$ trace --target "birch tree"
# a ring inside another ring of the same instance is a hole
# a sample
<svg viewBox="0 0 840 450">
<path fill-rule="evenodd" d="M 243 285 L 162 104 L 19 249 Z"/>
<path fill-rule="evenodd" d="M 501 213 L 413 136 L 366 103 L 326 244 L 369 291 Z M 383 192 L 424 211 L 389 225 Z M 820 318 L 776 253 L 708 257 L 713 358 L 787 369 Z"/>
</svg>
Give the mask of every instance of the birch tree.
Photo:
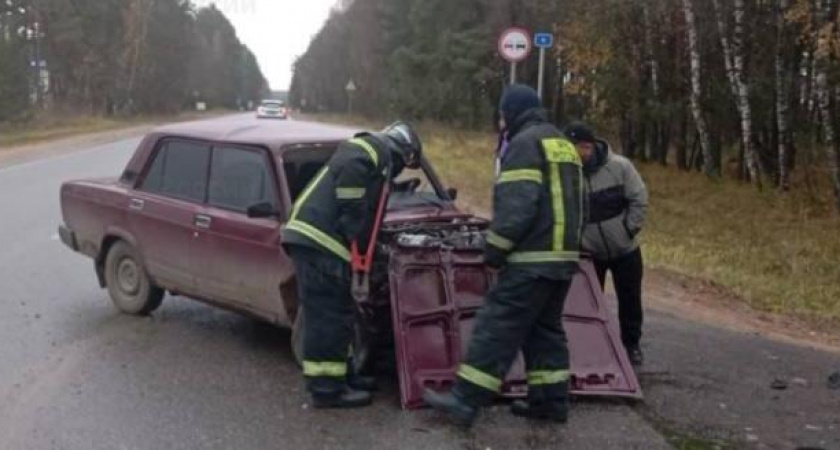
<svg viewBox="0 0 840 450">
<path fill-rule="evenodd" d="M 696 18 L 691 0 L 682 0 L 683 11 L 686 24 L 686 29 L 689 51 L 691 85 L 690 100 L 691 109 L 700 142 L 702 154 L 704 159 L 704 172 L 711 177 L 720 176 L 713 157 L 706 120 L 702 107 L 701 61 L 698 45 Z"/>
<path fill-rule="evenodd" d="M 786 54 L 785 50 L 788 39 L 787 26 L 785 18 L 785 13 L 788 7 L 788 0 L 777 0 L 774 11 L 776 28 L 776 38 L 774 60 L 775 113 L 775 117 L 777 129 L 778 177 L 778 186 L 780 190 L 785 191 L 789 190 L 789 173 L 791 153 L 793 145 L 789 119 L 790 109 L 790 89 L 792 76 L 790 74 L 790 63 L 786 61 Z"/>
<path fill-rule="evenodd" d="M 840 145 L 833 120 L 832 101 L 832 88 L 829 84 L 829 69 L 835 37 L 836 17 L 837 11 L 833 1 L 827 0 L 818 0 L 816 9 L 817 25 L 814 29 L 816 46 L 815 57 L 815 91 L 817 107 L 819 112 L 829 170 L 836 199 L 836 206 L 840 213 Z"/>
<path fill-rule="evenodd" d="M 727 72 L 737 109 L 740 117 L 741 137 L 745 160 L 750 179 L 761 188 L 762 182 L 758 159 L 752 137 L 752 110 L 750 104 L 750 95 L 748 81 L 745 73 L 744 62 L 744 0 L 734 0 L 734 33 L 730 44 L 725 18 L 719 0 L 712 0 Z"/>
</svg>

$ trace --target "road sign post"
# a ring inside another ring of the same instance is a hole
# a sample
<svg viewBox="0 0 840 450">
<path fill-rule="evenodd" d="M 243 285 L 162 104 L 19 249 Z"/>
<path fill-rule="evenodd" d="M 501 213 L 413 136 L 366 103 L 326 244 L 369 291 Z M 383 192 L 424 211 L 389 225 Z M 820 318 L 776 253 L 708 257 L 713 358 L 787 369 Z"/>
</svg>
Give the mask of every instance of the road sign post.
<svg viewBox="0 0 840 450">
<path fill-rule="evenodd" d="M 534 40 L 534 45 L 539 48 L 539 63 L 538 86 L 538 94 L 541 100 L 543 98 L 545 71 L 545 56 L 546 50 L 552 48 L 554 44 L 554 36 L 550 33 L 536 33 Z"/>
<path fill-rule="evenodd" d="M 517 75 L 517 63 L 523 61 L 530 55 L 532 48 L 531 36 L 528 31 L 521 28 L 511 28 L 503 32 L 499 40 L 498 47 L 499 52 L 502 57 L 511 64 L 510 76 L 511 84 L 516 83 Z"/>
<path fill-rule="evenodd" d="M 348 115 L 353 115 L 353 100 L 354 94 L 357 89 L 355 83 L 351 78 L 346 86 L 346 90 L 348 97 Z"/>
</svg>

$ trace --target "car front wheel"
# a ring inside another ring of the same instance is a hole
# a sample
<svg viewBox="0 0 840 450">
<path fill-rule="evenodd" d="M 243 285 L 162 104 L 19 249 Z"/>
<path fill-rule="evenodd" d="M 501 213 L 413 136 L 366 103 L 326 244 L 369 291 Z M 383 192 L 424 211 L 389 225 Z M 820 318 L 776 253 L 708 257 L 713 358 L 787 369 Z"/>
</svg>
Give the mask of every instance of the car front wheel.
<svg viewBox="0 0 840 450">
<path fill-rule="evenodd" d="M 107 256 L 105 264 L 105 280 L 112 301 L 118 310 L 127 314 L 140 316 L 149 314 L 155 310 L 161 305 L 164 295 L 164 291 L 152 283 L 135 249 L 125 241 L 119 241 L 113 245 Z"/>
</svg>

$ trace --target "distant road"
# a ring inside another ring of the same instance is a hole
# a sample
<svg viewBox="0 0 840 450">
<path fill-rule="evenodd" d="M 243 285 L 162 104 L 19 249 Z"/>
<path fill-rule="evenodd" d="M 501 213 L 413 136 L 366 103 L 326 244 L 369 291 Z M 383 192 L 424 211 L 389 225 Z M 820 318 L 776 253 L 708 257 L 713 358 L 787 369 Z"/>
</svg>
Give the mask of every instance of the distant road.
<svg viewBox="0 0 840 450">
<path fill-rule="evenodd" d="M 825 389 L 824 380 L 838 356 L 702 325 L 651 311 L 646 352 L 650 363 L 641 375 L 648 403 L 636 406 L 609 402 L 577 402 L 567 427 L 534 426 L 510 416 L 503 404 L 486 413 L 474 431 L 466 434 L 443 424 L 428 411 L 401 412 L 394 380 L 383 379 L 386 385 L 372 408 L 356 411 L 315 411 L 308 407 L 301 377 L 289 348 L 289 332 L 180 298 L 169 298 L 152 318 L 140 319 L 118 315 L 97 285 L 90 261 L 70 252 L 57 241 L 56 228 L 60 221 L 58 190 L 63 181 L 79 178 L 118 175 L 139 141 L 138 136 L 63 153 L 60 141 L 42 159 L 5 166 L 0 158 L 0 404 L 0 449 L 323 449 L 513 449 L 517 448 L 642 449 L 670 448 L 662 434 L 689 433 L 743 443 L 754 440 L 779 449 L 805 445 L 840 449 L 840 392 Z M 792 384 L 783 392 L 768 388 L 774 377 L 802 377 L 806 384 Z M 214 120 L 254 121 L 250 114 Z"/>
</svg>

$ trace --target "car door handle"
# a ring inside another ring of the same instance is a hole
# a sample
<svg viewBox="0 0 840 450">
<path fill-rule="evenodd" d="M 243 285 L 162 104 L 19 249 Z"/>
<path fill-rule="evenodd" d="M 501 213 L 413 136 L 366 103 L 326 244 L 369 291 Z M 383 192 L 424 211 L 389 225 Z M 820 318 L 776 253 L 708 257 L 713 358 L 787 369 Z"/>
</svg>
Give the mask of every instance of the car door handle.
<svg viewBox="0 0 840 450">
<path fill-rule="evenodd" d="M 195 226 L 202 229 L 209 229 L 211 225 L 212 222 L 212 218 L 208 216 L 204 215 L 196 215 L 195 218 Z"/>
<path fill-rule="evenodd" d="M 130 201 L 129 208 L 132 210 L 137 211 L 141 211 L 143 210 L 145 205 L 145 201 L 141 199 L 131 199 Z"/>
</svg>

